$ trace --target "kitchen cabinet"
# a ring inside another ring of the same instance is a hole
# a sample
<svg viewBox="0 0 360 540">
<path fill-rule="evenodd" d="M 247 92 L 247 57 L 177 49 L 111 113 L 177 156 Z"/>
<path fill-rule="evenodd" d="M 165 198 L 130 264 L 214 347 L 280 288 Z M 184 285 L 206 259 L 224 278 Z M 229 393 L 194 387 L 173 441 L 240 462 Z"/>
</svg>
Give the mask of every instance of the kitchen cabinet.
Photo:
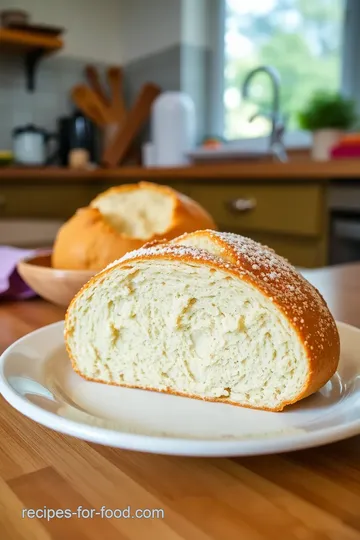
<svg viewBox="0 0 360 540">
<path fill-rule="evenodd" d="M 35 183 L 19 184 L 13 182 L 10 184 L 4 184 L 0 185 L 0 219 L 5 218 L 46 218 L 67 219 L 74 213 L 77 208 L 87 205 L 91 199 L 104 189 L 104 183 L 89 184 L 85 183 L 75 183 L 66 185 L 61 182 L 55 182 L 51 184 L 39 184 Z"/>
<path fill-rule="evenodd" d="M 287 183 L 268 182 L 256 182 L 249 180 L 248 182 L 242 181 L 235 185 L 227 185 L 222 182 L 215 185 L 197 184 L 189 186 L 188 194 L 201 204 L 212 214 L 220 229 L 245 235 L 269 246 L 296 265 L 312 268 L 324 265 L 327 261 L 327 219 L 325 187 L 323 183 L 305 184 L 291 182 Z"/>
<path fill-rule="evenodd" d="M 321 220 L 322 190 L 320 186 L 304 185 L 299 184 L 294 186 L 270 183 L 254 185 L 252 181 L 238 185 L 212 185 L 208 186 L 197 185 L 190 189 L 191 196 L 205 207 L 216 219 L 218 224 L 233 229 L 240 229 L 244 231 L 259 231 L 288 234 L 302 236 L 317 236 L 321 231 Z"/>
<path fill-rule="evenodd" d="M 268 245 L 296 265 L 310 268 L 326 265 L 328 256 L 327 235 L 328 225 L 326 199 L 327 183 L 322 179 L 312 180 L 291 179 L 287 180 L 252 178 L 227 179 L 221 178 L 200 178 L 164 177 L 160 174 L 157 182 L 168 185 L 193 198 L 201 204 L 211 213 L 221 230 L 243 234 Z M 59 224 L 70 217 L 79 207 L 85 206 L 99 193 L 112 186 L 142 180 L 124 172 L 120 175 L 104 173 L 103 178 L 98 171 L 95 177 L 75 174 L 73 178 L 54 177 L 46 181 L 41 176 L 28 179 L 20 178 L 0 179 L 0 220 L 21 219 L 43 221 L 53 220 Z M 56 233 L 56 227 L 52 227 L 53 237 Z M 0 243 L 4 242 L 0 233 Z"/>
<path fill-rule="evenodd" d="M 17 218 L 13 219 L 0 219 L 0 244 L 32 249 L 41 248 L 47 248 L 51 247 L 57 232 L 62 223 L 62 220 L 50 219 L 22 219 Z"/>
</svg>

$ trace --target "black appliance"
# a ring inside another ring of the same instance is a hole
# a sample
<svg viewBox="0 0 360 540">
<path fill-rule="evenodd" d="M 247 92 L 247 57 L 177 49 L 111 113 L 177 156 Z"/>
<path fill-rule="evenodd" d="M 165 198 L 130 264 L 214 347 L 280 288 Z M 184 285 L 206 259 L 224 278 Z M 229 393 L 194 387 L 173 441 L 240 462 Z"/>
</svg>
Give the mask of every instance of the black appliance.
<svg viewBox="0 0 360 540">
<path fill-rule="evenodd" d="M 98 130 L 94 123 L 92 122 L 79 111 L 76 110 L 72 115 L 61 117 L 58 120 L 59 147 L 58 156 L 59 165 L 64 167 L 68 166 L 68 158 L 70 150 L 79 148 L 86 149 L 89 153 L 90 161 L 93 163 L 98 163 L 99 157 L 99 135 Z"/>
</svg>

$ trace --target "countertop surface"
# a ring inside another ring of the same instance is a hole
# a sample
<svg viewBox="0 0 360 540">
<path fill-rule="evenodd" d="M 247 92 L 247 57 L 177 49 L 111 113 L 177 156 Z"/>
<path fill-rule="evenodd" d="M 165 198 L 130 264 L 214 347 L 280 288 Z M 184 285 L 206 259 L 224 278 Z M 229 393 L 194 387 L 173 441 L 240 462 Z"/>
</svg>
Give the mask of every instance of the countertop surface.
<svg viewBox="0 0 360 540">
<path fill-rule="evenodd" d="M 248 179 L 271 179 L 284 180 L 297 179 L 301 180 L 355 178 L 360 179 L 360 160 L 342 160 L 322 162 L 306 161 L 294 161 L 284 163 L 274 162 L 239 162 L 235 164 L 221 164 L 217 163 L 175 168 L 155 168 L 125 167 L 114 169 L 72 170 L 64 168 L 51 167 L 43 168 L 0 168 L 0 184 L 8 181 L 39 181 L 48 182 L 56 180 L 68 181 L 111 180 L 117 179 L 122 180 L 175 180 L 198 180 L 221 179 L 231 180 Z"/>
<path fill-rule="evenodd" d="M 225 539 L 254 540 L 360 540 L 360 436 L 341 442 L 315 449 L 280 455 L 231 459 L 204 459 L 170 457 L 133 453 L 91 444 L 53 432 L 22 416 L 0 397 L 0 537 L 5 540 L 19 539 L 47 540 L 68 539 L 193 540 Z M 360 327 L 360 264 L 308 271 L 305 276 L 320 289 L 337 319 Z M 40 300 L 0 304 L 0 350 L 4 349 L 14 341 L 34 329 L 63 318 L 65 311 Z M 81 505 L 87 509 L 105 507 L 110 508 L 155 508 L 164 510 L 164 519 L 67 519 L 22 519 L 23 508 L 76 508 Z"/>
</svg>

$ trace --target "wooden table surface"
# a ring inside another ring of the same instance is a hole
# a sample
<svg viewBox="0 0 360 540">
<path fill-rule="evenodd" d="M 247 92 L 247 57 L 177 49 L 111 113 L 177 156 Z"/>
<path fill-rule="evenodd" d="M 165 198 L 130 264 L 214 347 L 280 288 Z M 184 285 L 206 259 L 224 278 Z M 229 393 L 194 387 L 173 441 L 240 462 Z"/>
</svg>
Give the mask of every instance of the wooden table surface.
<svg viewBox="0 0 360 540">
<path fill-rule="evenodd" d="M 134 453 L 100 446 L 58 434 L 22 416 L 0 397 L 0 540 L 88 539 L 225 540 L 231 539 L 242 540 L 335 540 L 360 539 L 360 437 L 314 449 L 279 455 L 231 459 L 181 458 Z M 312 271 L 306 275 L 323 293 L 337 319 L 360 327 L 360 264 Z M 62 319 L 64 311 L 40 300 L 0 305 L 0 350 L 4 349 L 16 339 L 38 327 Z M 131 511 L 158 509 L 164 513 L 163 518 L 147 519 L 68 518 L 36 519 L 22 516 L 24 510 L 67 509 L 78 512 L 80 505 L 84 510 L 108 511 L 130 507 Z"/>
</svg>

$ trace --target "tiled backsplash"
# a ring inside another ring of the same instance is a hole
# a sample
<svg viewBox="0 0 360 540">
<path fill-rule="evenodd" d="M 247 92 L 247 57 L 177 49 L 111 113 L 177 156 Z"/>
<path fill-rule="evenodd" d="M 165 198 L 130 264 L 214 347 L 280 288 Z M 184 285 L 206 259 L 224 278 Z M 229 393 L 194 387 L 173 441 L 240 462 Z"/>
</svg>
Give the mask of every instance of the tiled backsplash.
<svg viewBox="0 0 360 540">
<path fill-rule="evenodd" d="M 73 107 L 69 95 L 71 88 L 84 80 L 84 61 L 62 56 L 50 56 L 41 61 L 36 72 L 36 87 L 33 93 L 26 91 L 24 63 L 22 56 L 8 56 L 1 54 L 0 59 L 0 149 L 10 149 L 12 145 L 12 128 L 29 123 L 33 123 L 52 132 L 56 130 L 56 121 L 58 117 L 70 113 Z M 202 92 L 206 88 L 205 79 L 199 80 L 199 67 L 201 63 L 206 71 L 209 67 L 209 56 L 208 51 L 201 49 L 195 51 L 185 50 L 178 44 L 156 53 L 146 56 L 124 66 L 124 89 L 127 102 L 131 103 L 143 83 L 150 81 L 157 83 L 164 90 L 185 90 L 191 93 L 197 107 L 200 132 L 206 131 L 206 101 L 207 92 Z M 103 73 L 106 65 L 95 63 Z"/>
<path fill-rule="evenodd" d="M 29 123 L 33 123 L 51 131 L 56 130 L 56 118 L 70 112 L 72 107 L 69 97 L 69 92 L 72 86 L 80 82 L 83 78 L 84 62 L 71 58 L 53 56 L 45 59 L 39 64 L 36 75 L 36 88 L 34 92 L 28 92 L 26 88 L 25 73 L 22 57 L 13 55 L 9 56 L 0 55 L 0 149 L 7 149 L 12 147 L 11 132 L 14 127 Z"/>
</svg>

